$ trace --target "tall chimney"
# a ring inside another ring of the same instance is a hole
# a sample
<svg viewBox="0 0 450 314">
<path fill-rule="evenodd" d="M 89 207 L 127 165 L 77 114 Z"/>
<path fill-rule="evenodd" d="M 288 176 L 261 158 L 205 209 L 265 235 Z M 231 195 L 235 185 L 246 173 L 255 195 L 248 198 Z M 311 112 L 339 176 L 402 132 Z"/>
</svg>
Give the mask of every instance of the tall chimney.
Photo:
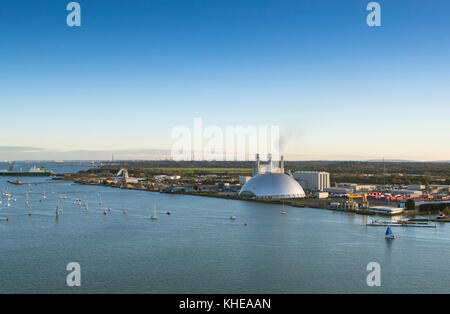
<svg viewBox="0 0 450 314">
<path fill-rule="evenodd" d="M 260 155 L 258 154 L 256 154 L 256 166 L 253 170 L 253 176 L 254 176 L 260 173 Z"/>
<path fill-rule="evenodd" d="M 280 162 L 281 173 L 284 173 L 284 157 L 282 156 L 281 155 Z"/>
</svg>

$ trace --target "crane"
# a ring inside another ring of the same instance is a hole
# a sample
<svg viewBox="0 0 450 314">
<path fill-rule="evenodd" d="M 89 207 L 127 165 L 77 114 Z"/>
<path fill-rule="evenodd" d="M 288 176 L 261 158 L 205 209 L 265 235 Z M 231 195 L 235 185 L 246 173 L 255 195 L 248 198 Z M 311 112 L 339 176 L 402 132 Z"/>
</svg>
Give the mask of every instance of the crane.
<svg viewBox="0 0 450 314">
<path fill-rule="evenodd" d="M 361 198 L 362 200 L 362 204 L 363 208 L 368 208 L 369 205 L 366 194 L 355 194 L 353 195 L 348 195 L 348 201 L 349 203 L 353 203 L 355 198 L 356 199 Z"/>
</svg>

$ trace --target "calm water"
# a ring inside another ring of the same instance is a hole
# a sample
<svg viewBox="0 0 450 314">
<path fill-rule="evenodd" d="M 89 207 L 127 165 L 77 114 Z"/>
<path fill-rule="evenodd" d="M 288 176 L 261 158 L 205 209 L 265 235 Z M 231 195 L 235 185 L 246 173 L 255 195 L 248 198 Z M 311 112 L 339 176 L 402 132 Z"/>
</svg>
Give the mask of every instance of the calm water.
<svg viewBox="0 0 450 314">
<path fill-rule="evenodd" d="M 46 168 L 46 170 L 53 170 L 54 174 L 58 174 L 75 173 L 81 170 L 85 170 L 90 168 L 91 166 L 90 162 L 83 161 L 77 162 L 77 161 L 58 163 L 45 161 L 39 162 L 41 161 L 31 161 L 27 162 L 21 161 L 15 163 L 13 170 L 16 171 L 27 171 L 33 166 Z M 12 163 L 6 162 L 0 162 L 0 170 L 8 170 Z"/>
<path fill-rule="evenodd" d="M 450 293 L 450 224 L 440 224 L 437 229 L 393 228 L 399 239 L 386 243 L 383 227 L 363 227 L 363 216 L 314 209 L 288 208 L 286 216 L 279 213 L 280 206 L 246 202 L 76 185 L 65 182 L 31 185 L 30 201 L 33 216 L 29 217 L 25 202 L 26 185 L 16 186 L 6 183 L 6 178 L 0 178 L 0 190 L 8 189 L 18 199 L 7 208 L 5 196 L 0 207 L 0 293 L 98 292 L 103 293 L 315 293 L 323 292 L 366 293 L 400 292 L 409 293 Z M 68 288 L 66 284 L 66 265 L 73 261 L 80 263 L 82 274 L 82 288 Z M 382 287 L 370 288 L 366 286 L 366 265 L 372 261 L 381 263 Z M 55 215 L 55 208 L 63 194 L 68 198 L 62 203 L 64 211 L 57 221 Z M 72 203 L 73 198 L 89 202 L 89 211 Z M 150 221 L 154 203 L 157 207 L 158 221 Z M 40 182 L 49 180 L 45 178 L 26 178 L 25 182 Z M 44 203 L 39 201 L 44 190 L 49 198 Z M 103 210 L 111 206 L 111 215 L 103 216 Z M 97 192 L 104 203 L 100 209 Z M 232 214 L 238 217 L 235 222 L 228 219 Z M 168 210 L 173 211 L 171 216 L 164 214 Z M 129 214 L 122 214 L 125 207 Z M 11 219 L 5 223 L 6 215 Z"/>
</svg>

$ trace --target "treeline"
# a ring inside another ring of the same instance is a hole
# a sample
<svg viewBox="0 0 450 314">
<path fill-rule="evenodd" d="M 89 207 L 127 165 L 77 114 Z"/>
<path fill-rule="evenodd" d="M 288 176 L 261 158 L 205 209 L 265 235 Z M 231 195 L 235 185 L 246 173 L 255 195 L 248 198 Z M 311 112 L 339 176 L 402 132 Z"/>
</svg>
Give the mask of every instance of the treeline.
<svg viewBox="0 0 450 314">
<path fill-rule="evenodd" d="M 367 184 L 393 184 L 397 185 L 404 184 L 419 184 L 423 185 L 438 184 L 445 184 L 450 185 L 450 179 L 447 179 L 439 177 L 422 176 L 414 175 L 413 176 L 405 174 L 406 175 L 397 175 L 399 174 L 391 175 L 385 175 L 387 176 L 379 175 L 368 176 L 364 175 L 342 174 L 330 173 L 330 182 L 347 182 Z"/>
<path fill-rule="evenodd" d="M 389 162 L 347 161 L 290 161 L 286 163 L 288 169 L 315 171 L 319 170 L 334 173 L 368 174 L 380 174 L 387 173 L 392 174 L 397 173 L 414 175 L 437 176 L 450 177 L 450 163 L 448 162 L 439 163 L 435 162 Z"/>
<path fill-rule="evenodd" d="M 423 204 L 419 206 L 419 211 L 424 212 L 443 212 L 447 214 L 450 214 L 450 204 L 446 203 L 439 203 L 435 204 Z"/>
<path fill-rule="evenodd" d="M 394 173 L 399 173 L 415 175 L 443 176 L 450 177 L 450 162 L 389 162 L 359 161 L 285 161 L 285 167 L 290 170 L 323 171 L 333 173 L 371 174 Z M 122 161 L 118 164 L 122 166 L 141 168 L 250 168 L 254 167 L 254 161 L 183 161 L 161 160 L 153 161 Z"/>
<path fill-rule="evenodd" d="M 374 184 L 450 184 L 450 163 L 446 162 L 387 162 L 363 161 L 286 161 L 285 166 L 287 170 L 294 171 L 298 170 L 311 171 L 325 171 L 331 173 L 331 180 L 337 182 L 350 182 Z M 170 168 L 171 173 L 175 173 L 177 168 L 181 170 L 192 169 L 194 173 L 205 172 L 198 170 L 203 168 L 230 169 L 231 172 L 236 172 L 236 169 L 247 169 L 246 172 L 254 166 L 254 161 L 186 161 L 157 160 L 153 161 L 122 161 L 109 165 L 104 165 L 101 169 L 113 169 L 114 171 L 124 167 L 136 171 L 147 169 L 153 169 Z"/>
</svg>

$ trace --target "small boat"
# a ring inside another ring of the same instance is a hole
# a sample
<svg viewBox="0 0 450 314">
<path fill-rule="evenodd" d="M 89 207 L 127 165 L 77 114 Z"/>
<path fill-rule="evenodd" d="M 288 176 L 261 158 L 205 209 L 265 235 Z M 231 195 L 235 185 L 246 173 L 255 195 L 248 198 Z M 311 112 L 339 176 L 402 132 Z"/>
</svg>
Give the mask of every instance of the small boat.
<svg viewBox="0 0 450 314">
<path fill-rule="evenodd" d="M 158 218 L 156 214 L 156 204 L 154 207 L 154 212 L 152 216 L 151 215 L 151 220 L 158 220 Z"/>
<path fill-rule="evenodd" d="M 234 215 L 229 218 L 232 220 L 236 220 L 237 217 Z"/>
<path fill-rule="evenodd" d="M 386 230 L 385 237 L 387 239 L 394 239 L 396 238 L 394 234 L 392 232 L 391 226 L 389 225 Z"/>
<path fill-rule="evenodd" d="M 123 214 L 127 214 L 127 210 L 125 209 L 123 212 Z"/>
<path fill-rule="evenodd" d="M 444 213 L 441 213 L 440 215 L 435 218 L 439 220 L 440 219 L 446 219 L 447 217 L 448 216 Z"/>
<path fill-rule="evenodd" d="M 171 211 L 167 211 L 166 213 L 167 215 L 171 215 L 173 213 Z"/>
<path fill-rule="evenodd" d="M 21 185 L 24 183 L 20 180 L 14 181 L 8 180 L 7 182 L 11 184 L 17 185 Z"/>
</svg>

